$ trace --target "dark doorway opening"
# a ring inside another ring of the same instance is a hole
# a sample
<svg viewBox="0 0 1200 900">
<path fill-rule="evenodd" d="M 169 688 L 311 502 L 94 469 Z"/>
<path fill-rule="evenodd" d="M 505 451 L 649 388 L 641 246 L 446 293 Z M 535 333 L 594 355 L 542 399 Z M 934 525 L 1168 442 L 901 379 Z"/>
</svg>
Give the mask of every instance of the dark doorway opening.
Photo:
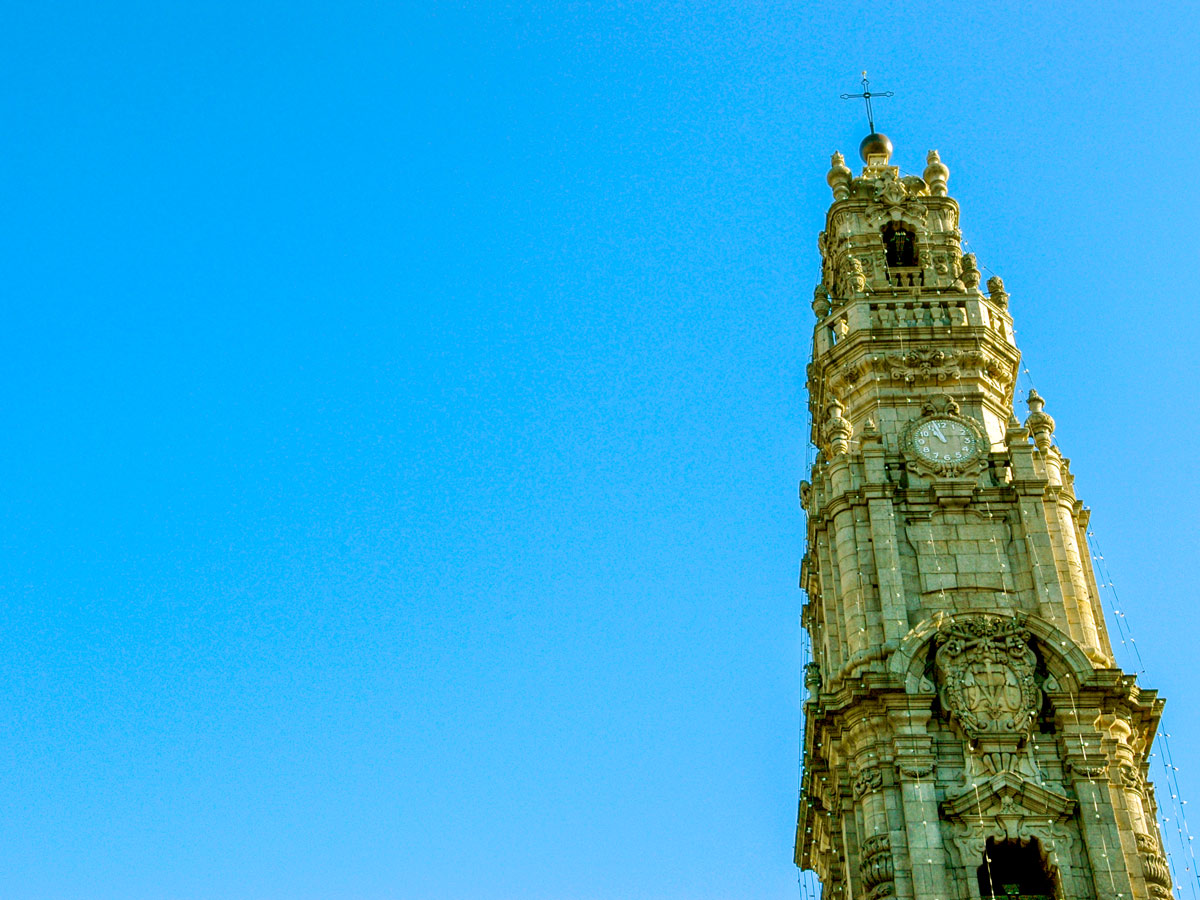
<svg viewBox="0 0 1200 900">
<path fill-rule="evenodd" d="M 1038 842 L 1034 839 L 1027 841 L 1008 840 L 999 842 L 988 838 L 982 865 L 978 869 L 980 896 L 986 900 L 1053 900 L 1055 893 L 1053 880 L 1044 863 Z"/>
</svg>

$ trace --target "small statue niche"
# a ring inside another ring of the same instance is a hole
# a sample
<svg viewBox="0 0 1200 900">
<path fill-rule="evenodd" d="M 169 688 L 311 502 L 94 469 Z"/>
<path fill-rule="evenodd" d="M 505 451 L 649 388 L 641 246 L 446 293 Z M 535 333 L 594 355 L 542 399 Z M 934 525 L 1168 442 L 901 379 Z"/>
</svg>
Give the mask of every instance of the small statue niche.
<svg viewBox="0 0 1200 900">
<path fill-rule="evenodd" d="M 918 256 L 914 234 L 902 225 L 890 224 L 883 229 L 882 237 L 886 252 L 886 263 L 889 268 L 902 267 L 916 267 L 918 263 Z"/>
</svg>

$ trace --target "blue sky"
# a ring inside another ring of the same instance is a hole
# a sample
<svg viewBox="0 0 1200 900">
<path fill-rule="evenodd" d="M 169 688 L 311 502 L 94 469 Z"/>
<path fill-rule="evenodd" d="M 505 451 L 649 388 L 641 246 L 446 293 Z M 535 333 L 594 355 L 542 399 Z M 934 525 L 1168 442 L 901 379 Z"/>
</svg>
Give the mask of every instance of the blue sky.
<svg viewBox="0 0 1200 900">
<path fill-rule="evenodd" d="M 1010 290 L 1026 364 L 1053 417 L 1148 671 L 1141 679 L 1166 694 L 1183 795 L 1198 796 L 1200 684 L 1194 679 L 1197 407 L 1197 15 L 1192 4 L 502 4 L 246 3 L 9 4 L 0 33 L 0 235 L 3 239 L 0 665 L 0 860 L 5 898 L 447 898 L 549 900 L 801 897 L 790 860 L 797 774 L 802 528 L 795 492 L 806 460 L 804 373 L 830 151 L 853 152 L 865 130 L 860 106 L 840 101 L 866 67 L 886 99 L 875 110 L 904 170 L 920 172 L 928 148 L 942 151 L 970 247 Z"/>
</svg>

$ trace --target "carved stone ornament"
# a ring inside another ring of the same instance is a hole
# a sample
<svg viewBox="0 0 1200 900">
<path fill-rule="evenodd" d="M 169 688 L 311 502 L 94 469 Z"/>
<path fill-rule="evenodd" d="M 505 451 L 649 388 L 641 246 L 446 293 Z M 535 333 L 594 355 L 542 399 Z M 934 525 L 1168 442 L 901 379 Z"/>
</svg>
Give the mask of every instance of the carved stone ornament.
<svg viewBox="0 0 1200 900">
<path fill-rule="evenodd" d="M 1135 839 L 1144 874 L 1151 893 L 1154 897 L 1170 896 L 1170 891 L 1172 884 L 1169 867 L 1165 856 L 1160 852 L 1157 840 L 1150 834 L 1135 832 Z"/>
<path fill-rule="evenodd" d="M 841 271 L 841 285 L 843 295 L 862 294 L 865 290 L 867 282 L 861 261 L 850 255 L 844 262 Z"/>
<path fill-rule="evenodd" d="M 927 166 L 923 174 L 925 180 L 929 186 L 931 196 L 947 196 L 947 182 L 949 174 L 949 170 L 940 159 L 938 150 L 930 150 L 927 155 Z"/>
<path fill-rule="evenodd" d="M 924 404 L 921 416 L 909 423 L 903 433 L 901 445 L 907 459 L 928 472 L 943 477 L 956 477 L 976 472 L 985 465 L 985 457 L 990 444 L 982 425 L 972 418 L 960 414 L 958 405 L 948 397 L 932 398 Z"/>
<path fill-rule="evenodd" d="M 1089 780 L 1106 777 L 1108 769 L 1107 762 L 1102 760 L 1095 760 L 1087 762 L 1070 761 L 1065 765 L 1069 773 L 1078 775 Z"/>
<path fill-rule="evenodd" d="M 853 784 L 853 793 L 856 800 L 864 795 L 879 790 L 882 786 L 882 771 L 876 766 L 865 769 L 858 775 Z"/>
<path fill-rule="evenodd" d="M 1080 851 L 1076 830 L 1070 824 L 1077 807 L 1077 802 L 1058 792 L 1039 786 L 1010 773 L 995 776 L 987 783 L 940 804 L 942 814 L 948 822 L 948 846 L 953 865 L 974 870 L 984 858 L 988 840 L 1038 841 L 1048 869 L 1056 875 L 1062 887 L 1058 896 L 1069 898 L 1094 896 L 1091 879 L 1073 864 Z"/>
<path fill-rule="evenodd" d="M 827 181 L 833 192 L 835 202 L 847 199 L 850 195 L 850 191 L 852 180 L 852 171 L 846 166 L 844 156 L 839 152 L 834 152 L 831 157 L 831 167 L 827 177 Z"/>
<path fill-rule="evenodd" d="M 897 763 L 897 769 L 900 774 L 906 778 L 919 779 L 925 778 L 931 776 L 935 770 L 935 765 L 933 761 L 927 761 L 923 762 L 909 762 Z"/>
<path fill-rule="evenodd" d="M 927 348 L 914 348 L 904 352 L 893 352 L 886 354 L 886 360 L 890 370 L 890 377 L 910 385 L 920 382 L 934 382 L 939 383 L 960 378 L 961 369 L 955 364 L 959 355 L 959 351 Z"/>
<path fill-rule="evenodd" d="M 889 205 L 898 205 L 904 202 L 908 197 L 908 190 L 906 186 L 899 178 L 882 178 L 877 182 L 874 194 L 875 199 Z"/>
<path fill-rule="evenodd" d="M 1041 453 L 1047 453 L 1051 445 L 1051 437 L 1055 429 L 1055 421 L 1050 415 L 1044 412 L 1045 402 L 1032 387 L 1028 395 L 1027 403 L 1031 413 L 1024 423 L 1025 428 L 1033 437 L 1036 445 Z"/>
<path fill-rule="evenodd" d="M 894 895 L 894 866 L 889 837 L 885 832 L 866 838 L 862 845 L 862 880 L 870 900 Z"/>
<path fill-rule="evenodd" d="M 977 289 L 981 279 L 981 274 L 977 267 L 976 258 L 973 253 L 968 253 L 963 256 L 962 261 L 962 270 L 961 279 L 966 289 L 973 290 Z"/>
<path fill-rule="evenodd" d="M 1125 765 L 1118 766 L 1118 775 L 1122 786 L 1129 790 L 1140 792 L 1144 789 L 1145 783 L 1140 771 L 1133 766 Z"/>
<path fill-rule="evenodd" d="M 831 305 L 828 288 L 824 282 L 820 282 L 814 289 L 812 305 L 814 313 L 818 319 L 823 319 L 831 311 Z"/>
<path fill-rule="evenodd" d="M 802 480 L 799 485 L 799 497 L 801 506 L 806 512 L 810 512 L 812 507 L 812 484 L 806 480 Z"/>
<path fill-rule="evenodd" d="M 842 416 L 844 406 L 835 398 L 831 398 L 829 405 L 829 413 L 826 425 L 826 434 L 832 456 L 845 454 L 849 452 L 849 440 L 852 433 L 852 424 Z"/>
<path fill-rule="evenodd" d="M 939 700 L 970 740 L 996 734 L 1028 736 L 1041 704 L 1041 692 L 1034 680 L 1036 657 L 1029 643 L 1031 635 L 1022 618 L 983 615 L 943 626 L 935 638 L 938 648 L 935 657 L 935 666 L 940 684 Z"/>
<path fill-rule="evenodd" d="M 810 662 L 804 666 L 804 684 L 810 695 L 814 696 L 820 692 L 822 684 L 822 678 L 819 665 L 815 662 Z"/>
<path fill-rule="evenodd" d="M 877 229 L 887 222 L 904 222 L 921 230 L 926 230 L 931 211 L 922 196 L 928 193 L 927 187 L 922 179 L 912 176 L 901 178 L 893 171 L 884 170 L 869 182 L 872 190 L 871 198 L 857 223 L 871 230 Z"/>
</svg>

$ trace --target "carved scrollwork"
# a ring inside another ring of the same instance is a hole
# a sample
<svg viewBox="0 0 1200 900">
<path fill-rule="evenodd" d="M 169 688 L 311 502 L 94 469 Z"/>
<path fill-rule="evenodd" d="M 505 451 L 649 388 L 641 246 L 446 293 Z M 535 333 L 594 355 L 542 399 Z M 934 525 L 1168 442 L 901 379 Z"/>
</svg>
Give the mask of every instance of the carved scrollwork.
<svg viewBox="0 0 1200 900">
<path fill-rule="evenodd" d="M 902 352 L 891 352 L 875 355 L 864 362 L 857 362 L 840 370 L 833 377 L 848 385 L 853 385 L 862 374 L 867 365 L 882 372 L 885 377 L 910 385 L 923 383 L 942 384 L 959 380 L 965 376 L 976 375 L 988 378 L 1002 390 L 1007 388 L 1011 380 L 1011 368 L 1005 362 L 982 351 L 973 349 L 961 350 L 928 346 L 917 346 Z M 874 315 L 879 327 L 890 327 L 895 324 L 895 310 L 882 306 Z M 907 316 L 913 311 L 902 310 Z"/>
<path fill-rule="evenodd" d="M 988 734 L 1009 734 L 1027 738 L 1041 703 L 1041 692 L 1034 679 L 1036 657 L 1029 643 L 1031 636 L 1023 618 L 982 615 L 943 626 L 936 637 L 935 667 L 940 683 L 939 699 L 967 736 L 973 740 Z"/>
<path fill-rule="evenodd" d="M 885 357 L 891 378 L 911 385 L 920 382 L 934 382 L 939 383 L 960 378 L 961 370 L 956 363 L 960 354 L 954 349 L 914 348 L 903 353 L 889 352 Z"/>
<path fill-rule="evenodd" d="M 974 349 L 961 352 L 960 363 L 966 368 L 975 370 L 981 375 L 992 381 L 997 387 L 1006 392 L 1012 382 L 1014 372 L 1010 364 L 983 351 Z"/>
<path fill-rule="evenodd" d="M 875 834 L 862 842 L 862 873 L 863 883 L 870 898 L 879 898 L 894 895 L 894 864 L 891 852 L 890 841 L 888 834 Z"/>
<path fill-rule="evenodd" d="M 929 215 L 928 205 L 917 197 L 925 186 L 921 179 L 902 179 L 889 172 L 885 172 L 873 182 L 873 196 L 865 210 L 867 221 L 876 228 L 885 221 L 897 221 L 904 220 L 925 229 Z"/>
<path fill-rule="evenodd" d="M 1145 786 L 1145 782 L 1140 771 L 1138 771 L 1135 767 L 1127 765 L 1121 765 L 1117 767 L 1117 773 L 1123 787 L 1130 790 L 1137 791 L 1143 790 Z"/>
<path fill-rule="evenodd" d="M 1165 858 L 1160 851 L 1158 841 L 1150 834 L 1135 832 L 1135 839 L 1144 874 L 1148 885 L 1164 889 L 1169 893 L 1172 885 L 1169 867 Z"/>
<path fill-rule="evenodd" d="M 853 793 L 856 800 L 869 793 L 879 790 L 882 786 L 882 772 L 876 765 L 862 770 L 853 783 Z"/>
<path fill-rule="evenodd" d="M 892 178 L 881 178 L 876 185 L 874 195 L 875 199 L 889 205 L 898 205 L 904 202 L 908 197 L 908 188 L 900 179 Z"/>
</svg>

